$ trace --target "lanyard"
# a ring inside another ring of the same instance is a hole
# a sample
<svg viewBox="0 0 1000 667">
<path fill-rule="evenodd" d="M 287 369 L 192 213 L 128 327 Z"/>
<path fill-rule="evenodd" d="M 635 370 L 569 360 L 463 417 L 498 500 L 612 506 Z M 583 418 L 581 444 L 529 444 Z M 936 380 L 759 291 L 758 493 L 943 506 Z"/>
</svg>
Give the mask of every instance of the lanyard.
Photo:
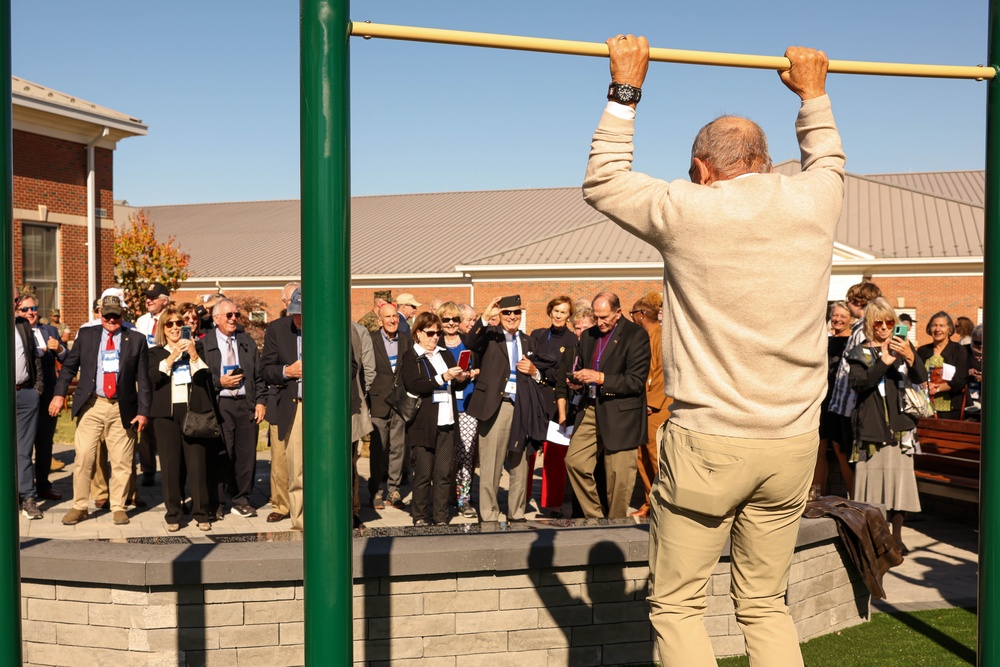
<svg viewBox="0 0 1000 667">
<path fill-rule="evenodd" d="M 596 354 L 594 366 L 594 370 L 599 370 L 602 356 L 615 330 L 613 329 L 601 339 L 598 339 L 596 346 Z"/>
</svg>

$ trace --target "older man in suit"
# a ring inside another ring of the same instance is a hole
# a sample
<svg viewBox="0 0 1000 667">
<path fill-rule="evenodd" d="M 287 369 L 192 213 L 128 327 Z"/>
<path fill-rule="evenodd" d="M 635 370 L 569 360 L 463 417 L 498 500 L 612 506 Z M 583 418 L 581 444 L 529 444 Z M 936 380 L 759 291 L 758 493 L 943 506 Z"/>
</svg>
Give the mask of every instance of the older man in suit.
<svg viewBox="0 0 1000 667">
<path fill-rule="evenodd" d="M 498 495 L 500 481 L 505 462 L 510 476 L 507 515 L 508 522 L 523 522 L 527 499 L 527 481 L 529 473 L 525 450 L 509 451 L 508 447 L 517 397 L 517 375 L 524 374 L 540 382 L 541 376 L 531 359 L 535 351 L 535 341 L 519 330 L 522 314 L 520 307 L 499 308 L 501 297 L 497 297 L 489 305 L 467 335 L 466 345 L 480 357 L 481 361 L 474 391 L 467 408 L 467 413 L 479 420 L 480 492 L 480 517 L 483 522 L 498 522 L 500 514 Z M 500 325 L 488 324 L 495 316 L 499 318 Z"/>
<path fill-rule="evenodd" d="M 228 459 L 225 475 L 220 480 L 220 507 L 216 508 L 216 518 L 224 516 L 221 501 L 225 487 L 231 488 L 232 514 L 245 517 L 256 517 L 256 511 L 250 504 L 256 469 L 256 450 L 259 423 L 264 418 L 267 396 L 266 386 L 261 375 L 261 367 L 257 344 L 247 333 L 236 331 L 241 314 L 232 300 L 223 297 L 215 307 L 213 317 L 215 328 L 202 339 L 204 358 L 210 369 L 219 398 L 219 407 L 222 418 L 221 426 Z"/>
<path fill-rule="evenodd" d="M 32 452 L 37 429 L 40 395 L 43 389 L 43 377 L 41 359 L 37 350 L 31 323 L 23 315 L 28 311 L 23 302 L 16 307 L 21 316 L 15 317 L 14 359 L 16 403 L 17 473 L 19 508 L 27 519 L 42 519 L 43 515 L 37 506 L 37 493 L 35 477 L 35 468 L 32 462 Z M 30 306 L 37 322 L 37 307 L 32 299 Z"/>
<path fill-rule="evenodd" d="M 405 425 L 401 417 L 386 404 L 385 399 L 392 393 L 399 360 L 413 345 L 412 338 L 399 332 L 400 317 L 395 306 L 385 303 L 379 309 L 380 328 L 370 333 L 375 361 L 375 377 L 368 392 L 372 425 L 370 444 L 370 469 L 368 488 L 371 505 L 376 510 L 384 509 L 386 500 L 400 510 L 403 506 L 401 485 L 410 456 L 405 441 Z M 388 496 L 383 496 L 382 487 L 383 479 L 387 476 Z"/>
<path fill-rule="evenodd" d="M 49 414 L 55 418 L 63 408 L 69 385 L 79 370 L 80 378 L 74 396 L 72 415 L 78 420 L 75 439 L 76 463 L 73 479 L 73 507 L 62 520 L 65 525 L 73 525 L 88 517 L 88 499 L 99 446 L 103 436 L 106 444 L 111 468 L 109 501 L 115 525 L 129 524 L 126 508 L 126 497 L 133 464 L 136 438 L 147 425 L 151 405 L 152 395 L 148 372 L 148 356 L 146 338 L 141 334 L 122 327 L 122 302 L 117 296 L 106 296 L 101 301 L 101 326 L 81 328 L 76 341 L 64 363 L 49 406 Z"/>
<path fill-rule="evenodd" d="M 53 440 L 58 417 L 53 417 L 48 414 L 47 407 L 52 397 L 57 378 L 56 361 L 63 362 L 70 351 L 63 343 L 58 329 L 54 326 L 40 322 L 37 299 L 30 294 L 21 298 L 17 313 L 26 320 L 31 327 L 37 354 L 41 361 L 42 388 L 34 442 L 35 460 L 34 469 L 36 490 L 39 498 L 57 501 L 62 499 L 62 495 L 54 491 L 48 479 L 51 469 Z"/>
<path fill-rule="evenodd" d="M 595 297 L 592 303 L 596 324 L 583 332 L 580 341 L 580 369 L 573 373 L 574 381 L 565 380 L 575 389 L 583 388 L 583 404 L 576 417 L 575 428 L 566 458 L 567 473 L 582 511 L 587 518 L 600 518 L 605 516 L 593 473 L 596 464 L 603 463 L 606 476 L 607 500 L 607 518 L 625 518 L 635 483 L 638 447 L 647 440 L 646 383 L 650 367 L 649 336 L 642 328 L 623 317 L 618 296 L 610 292 L 602 292 Z"/>
</svg>

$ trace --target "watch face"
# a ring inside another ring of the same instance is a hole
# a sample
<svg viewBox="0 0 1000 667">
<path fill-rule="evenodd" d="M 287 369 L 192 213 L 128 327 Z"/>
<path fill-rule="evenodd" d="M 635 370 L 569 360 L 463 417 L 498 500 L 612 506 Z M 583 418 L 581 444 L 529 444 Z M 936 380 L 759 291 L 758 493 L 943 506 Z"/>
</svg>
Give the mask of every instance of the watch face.
<svg viewBox="0 0 1000 667">
<path fill-rule="evenodd" d="M 632 87 L 627 85 L 617 86 L 617 97 L 623 102 L 631 102 L 634 98 L 634 92 Z"/>
</svg>

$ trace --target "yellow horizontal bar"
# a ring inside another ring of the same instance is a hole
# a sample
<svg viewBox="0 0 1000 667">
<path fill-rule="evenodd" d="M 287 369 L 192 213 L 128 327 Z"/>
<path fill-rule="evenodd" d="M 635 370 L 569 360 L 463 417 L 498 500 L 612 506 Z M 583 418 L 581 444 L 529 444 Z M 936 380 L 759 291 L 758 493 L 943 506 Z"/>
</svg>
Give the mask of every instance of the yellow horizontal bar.
<svg viewBox="0 0 1000 667">
<path fill-rule="evenodd" d="M 605 43 L 599 43 L 518 36 L 370 23 L 352 23 L 351 36 L 367 38 L 379 38 L 517 50 L 601 57 L 608 57 L 608 49 Z M 834 73 L 943 78 L 972 79 L 978 80 L 993 79 L 997 73 L 993 67 L 975 66 L 956 66 L 829 60 L 829 72 Z M 789 69 L 789 60 L 782 56 L 767 56 L 657 48 L 650 48 L 650 57 L 652 61 L 778 70 Z"/>
</svg>

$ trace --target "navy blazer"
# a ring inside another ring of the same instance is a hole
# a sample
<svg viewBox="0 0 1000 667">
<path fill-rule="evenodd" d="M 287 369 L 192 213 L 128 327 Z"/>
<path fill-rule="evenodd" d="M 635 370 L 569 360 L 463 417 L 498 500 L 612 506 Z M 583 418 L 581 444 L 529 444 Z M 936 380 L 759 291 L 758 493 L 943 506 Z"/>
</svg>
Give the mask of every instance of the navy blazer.
<svg viewBox="0 0 1000 667">
<path fill-rule="evenodd" d="M 248 410 L 253 414 L 255 405 L 266 405 L 267 399 L 267 388 L 262 376 L 258 349 L 256 343 L 249 334 L 237 331 L 235 334 L 237 350 L 237 358 L 239 365 L 243 372 Z M 219 347 L 215 330 L 210 330 L 200 341 L 203 347 L 203 357 L 210 370 L 215 394 L 218 395 L 222 388 L 219 381 L 223 364 L 223 352 Z"/>
<path fill-rule="evenodd" d="M 468 404 L 466 412 L 480 421 L 487 421 L 496 414 L 505 395 L 506 384 L 510 377 L 510 362 L 504 332 L 501 326 L 486 326 L 479 317 L 477 321 L 466 337 L 466 346 L 478 355 L 480 374 L 476 377 L 474 390 Z M 517 331 L 520 356 L 534 357 L 536 342 L 522 332 Z"/>
<path fill-rule="evenodd" d="M 152 392 L 148 372 L 148 348 L 145 336 L 132 329 L 122 328 L 117 383 L 118 405 L 123 426 L 127 429 L 132 427 L 131 422 L 138 414 L 149 418 L 151 411 Z M 91 326 L 80 328 L 77 339 L 65 360 L 54 390 L 54 395 L 65 397 L 72 379 L 80 372 L 80 376 L 72 405 L 72 417 L 77 417 L 96 390 L 95 383 L 100 353 L 100 344 L 103 326 Z"/>
<path fill-rule="evenodd" d="M 277 410 L 275 426 L 277 426 L 279 439 L 285 439 L 294 419 L 297 410 L 298 382 L 286 380 L 282 375 L 284 367 L 298 361 L 298 332 L 292 316 L 284 316 L 269 323 L 266 328 L 261 366 L 263 380 L 266 384 L 274 386 Z"/>
<path fill-rule="evenodd" d="M 38 323 L 37 327 L 46 342 L 51 338 L 57 339 L 63 348 L 62 354 L 58 355 L 53 351 L 46 348 L 44 353 L 41 357 L 41 365 L 44 388 L 42 392 L 43 396 L 51 396 L 55 386 L 57 379 L 56 361 L 64 361 L 68 355 L 69 350 L 63 342 L 57 329 L 51 325 Z"/>
</svg>

